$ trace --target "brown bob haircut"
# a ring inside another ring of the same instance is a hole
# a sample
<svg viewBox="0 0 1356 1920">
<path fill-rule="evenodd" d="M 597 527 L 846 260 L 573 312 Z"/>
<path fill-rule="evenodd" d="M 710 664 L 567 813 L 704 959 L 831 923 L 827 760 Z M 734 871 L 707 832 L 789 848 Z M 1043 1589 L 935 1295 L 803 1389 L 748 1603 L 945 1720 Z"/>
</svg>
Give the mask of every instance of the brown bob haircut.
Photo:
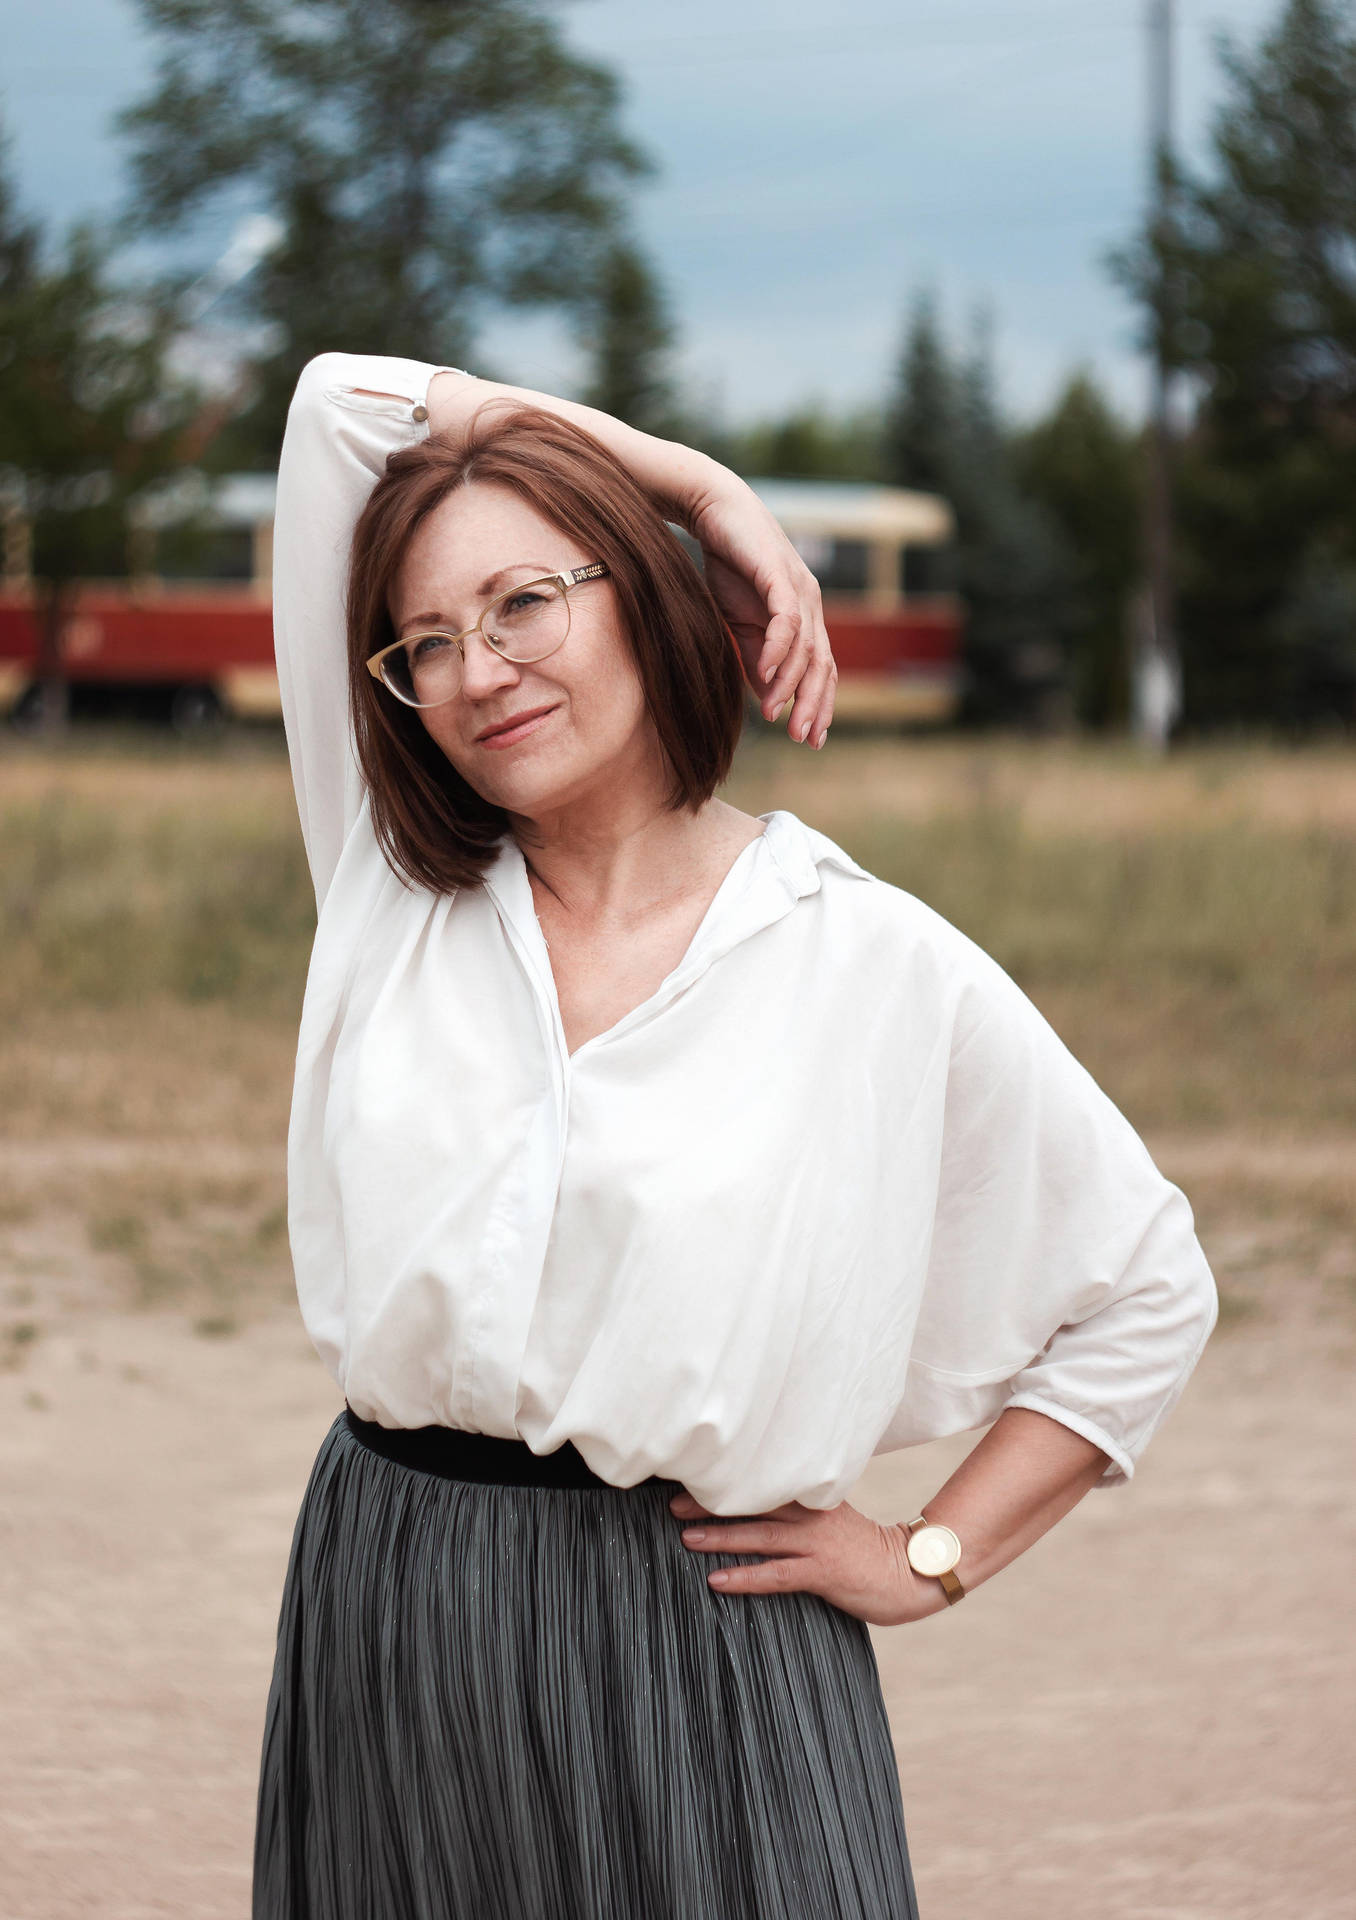
<svg viewBox="0 0 1356 1920">
<path fill-rule="evenodd" d="M 743 674 L 736 647 L 704 580 L 649 497 L 596 438 L 546 410 L 498 401 L 478 409 L 463 438 L 438 434 L 390 456 L 355 528 L 350 557 L 347 609 L 349 688 L 357 760 L 366 785 L 377 838 L 391 867 L 409 883 L 443 893 L 480 883 L 508 826 L 508 815 L 470 787 L 434 742 L 416 710 L 401 703 L 365 669 L 367 659 L 396 638 L 388 605 L 401 562 L 422 520 L 458 486 L 479 480 L 510 488 L 580 545 L 583 559 L 605 561 L 653 726 L 672 770 L 670 808 L 702 806 L 728 774 L 743 722 Z"/>
</svg>

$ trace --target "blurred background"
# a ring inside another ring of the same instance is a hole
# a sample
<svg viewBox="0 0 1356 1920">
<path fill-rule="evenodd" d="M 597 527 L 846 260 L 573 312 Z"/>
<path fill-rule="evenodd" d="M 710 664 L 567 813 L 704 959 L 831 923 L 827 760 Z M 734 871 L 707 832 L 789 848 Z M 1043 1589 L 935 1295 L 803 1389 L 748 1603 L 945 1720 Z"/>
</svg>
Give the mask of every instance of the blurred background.
<svg viewBox="0 0 1356 1920">
<path fill-rule="evenodd" d="M 295 1033 L 314 918 L 278 717 L 269 610 L 274 469 L 288 398 L 302 363 L 324 349 L 401 353 L 579 397 L 716 454 L 758 487 L 820 578 L 841 673 L 838 723 L 818 756 L 751 714 L 727 797 L 754 812 L 787 806 L 968 931 L 1016 976 L 1189 1195 L 1222 1292 L 1220 1331 L 1130 1489 L 1088 1502 L 953 1619 L 878 1639 L 925 1915 L 1260 1920 L 1349 1916 L 1352 1674 L 1338 1597 L 1351 1592 L 1351 1373 L 1356 1341 L 1356 6 L 1341 0 L 696 1 L 677 11 L 604 0 L 54 0 L 7 14 L 0 72 L 0 1517 L 17 1550 L 0 1557 L 0 1624 L 14 1734 L 0 1763 L 9 1833 L 0 1916 L 244 1915 L 257 1736 L 290 1521 L 334 1395 L 295 1324 L 282 1168 Z M 859 1497 L 892 1518 L 934 1491 L 974 1436 L 874 1465 Z"/>
</svg>

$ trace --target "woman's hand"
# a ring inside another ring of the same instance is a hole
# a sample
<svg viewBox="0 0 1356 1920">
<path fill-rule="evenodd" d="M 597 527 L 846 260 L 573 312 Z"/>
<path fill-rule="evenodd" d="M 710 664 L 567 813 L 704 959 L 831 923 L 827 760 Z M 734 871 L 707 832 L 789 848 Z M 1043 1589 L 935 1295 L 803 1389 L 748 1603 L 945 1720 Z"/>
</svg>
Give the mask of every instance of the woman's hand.
<svg viewBox="0 0 1356 1920">
<path fill-rule="evenodd" d="M 683 1544 L 697 1553 L 758 1554 L 769 1556 L 759 1563 L 723 1568 L 706 1576 L 716 1591 L 733 1594 L 809 1591 L 871 1625 L 895 1625 L 945 1610 L 949 1604 L 939 1581 L 916 1575 L 906 1559 L 904 1529 L 877 1524 L 847 1503 L 820 1511 L 793 1501 L 761 1516 L 729 1520 L 712 1515 L 685 1491 L 670 1501 L 671 1512 L 684 1523 Z"/>
<path fill-rule="evenodd" d="M 791 739 L 821 747 L 833 716 L 837 676 L 826 628 L 818 582 L 772 514 L 750 487 L 723 469 L 717 469 L 720 479 L 706 488 L 690 515 L 688 526 L 702 548 L 706 581 L 737 643 L 748 681 L 757 693 L 765 720 L 774 720 L 787 700 L 793 701 L 787 729 Z"/>
</svg>

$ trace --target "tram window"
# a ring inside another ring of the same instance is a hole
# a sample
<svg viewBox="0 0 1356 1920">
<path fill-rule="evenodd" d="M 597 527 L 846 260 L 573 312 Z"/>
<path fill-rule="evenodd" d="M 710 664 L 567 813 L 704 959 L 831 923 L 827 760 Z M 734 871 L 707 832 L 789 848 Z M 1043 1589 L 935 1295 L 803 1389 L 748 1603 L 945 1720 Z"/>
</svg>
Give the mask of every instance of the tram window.
<svg viewBox="0 0 1356 1920">
<path fill-rule="evenodd" d="M 865 593 L 868 581 L 868 547 L 866 541 L 836 539 L 825 543 L 828 553 L 818 566 L 811 563 L 823 591 L 834 593 Z"/>
<path fill-rule="evenodd" d="M 956 550 L 954 545 L 919 545 L 900 549 L 900 588 L 909 594 L 924 595 L 954 593 L 957 588 Z"/>
</svg>

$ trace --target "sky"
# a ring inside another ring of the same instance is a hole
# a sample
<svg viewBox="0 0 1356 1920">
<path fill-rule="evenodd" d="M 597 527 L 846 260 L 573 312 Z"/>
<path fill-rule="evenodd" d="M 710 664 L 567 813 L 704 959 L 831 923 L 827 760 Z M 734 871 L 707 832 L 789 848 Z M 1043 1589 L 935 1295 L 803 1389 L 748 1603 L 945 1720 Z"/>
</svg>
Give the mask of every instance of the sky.
<svg viewBox="0 0 1356 1920">
<path fill-rule="evenodd" d="M 635 193 L 635 224 L 662 279 L 678 330 L 680 377 L 733 424 L 816 402 L 832 408 L 873 404 L 890 376 L 909 300 L 932 289 L 954 336 L 965 337 L 979 311 L 989 313 L 1001 394 L 1016 418 L 1035 418 L 1078 365 L 1094 370 L 1127 416 L 1141 411 L 1146 380 L 1136 351 L 1136 315 L 1105 269 L 1105 252 L 1132 232 L 1142 211 L 1146 180 L 1144 0 L 687 0 L 569 0 L 557 10 L 568 41 L 620 75 L 626 127 L 656 162 L 656 175 Z M 4 0 L 0 114 L 12 137 L 11 163 L 27 208 L 56 223 L 116 209 L 127 189 L 111 115 L 147 90 L 156 57 L 132 0 Z M 1277 17 L 1282 0 L 1177 0 L 1176 124 L 1183 151 L 1201 161 L 1222 88 L 1212 41 L 1221 28 L 1248 44 Z M 566 392 L 581 372 L 565 328 L 548 316 L 495 322 L 493 361 L 525 384 Z M 224 243 L 220 223 L 205 223 L 197 239 L 206 266 Z"/>
</svg>

